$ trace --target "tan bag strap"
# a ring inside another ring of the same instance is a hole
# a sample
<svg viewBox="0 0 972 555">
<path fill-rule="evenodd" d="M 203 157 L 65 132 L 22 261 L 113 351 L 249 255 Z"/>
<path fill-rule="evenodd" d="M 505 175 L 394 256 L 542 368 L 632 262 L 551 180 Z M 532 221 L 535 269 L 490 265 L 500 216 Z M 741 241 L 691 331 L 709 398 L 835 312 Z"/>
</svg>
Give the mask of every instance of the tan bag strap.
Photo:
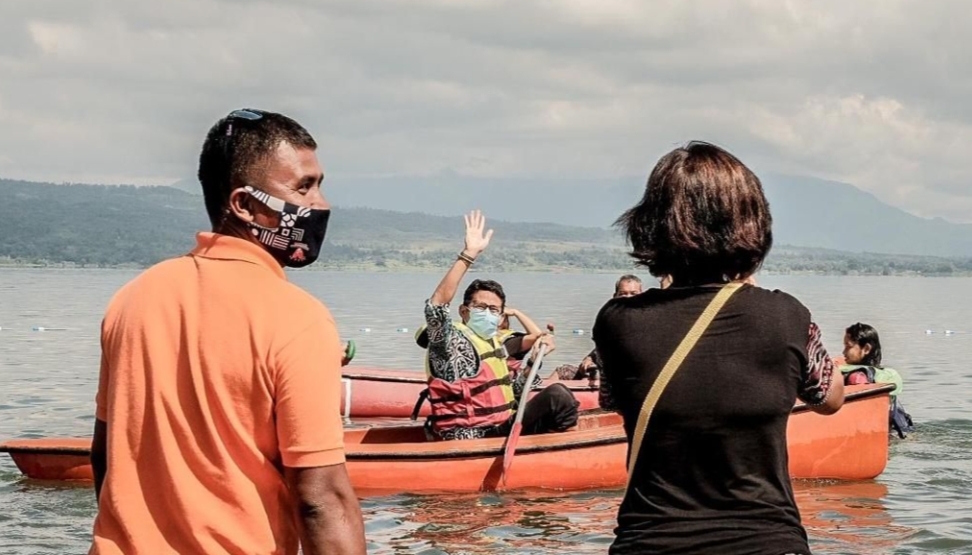
<svg viewBox="0 0 972 555">
<path fill-rule="evenodd" d="M 733 282 L 724 286 L 715 296 L 694 324 L 673 353 L 651 387 L 642 405 L 634 432 L 627 465 L 628 473 L 626 488 L 630 487 L 631 478 L 639 455 L 650 417 L 662 393 L 689 353 L 731 296 L 743 285 L 737 282 Z"/>
</svg>

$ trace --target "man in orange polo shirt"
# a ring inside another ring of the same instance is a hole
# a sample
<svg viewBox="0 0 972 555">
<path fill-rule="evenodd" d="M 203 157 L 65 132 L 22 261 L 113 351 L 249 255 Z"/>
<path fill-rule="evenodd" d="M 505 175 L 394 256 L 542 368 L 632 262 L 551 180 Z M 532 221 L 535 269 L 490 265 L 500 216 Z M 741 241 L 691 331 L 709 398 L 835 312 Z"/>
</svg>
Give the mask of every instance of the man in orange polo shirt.
<svg viewBox="0 0 972 555">
<path fill-rule="evenodd" d="M 345 469 L 342 421 L 339 410 L 342 349 L 331 313 L 316 299 L 288 282 L 282 267 L 310 265 L 318 256 L 330 211 L 321 191 L 323 176 L 314 140 L 300 124 L 280 114 L 240 109 L 213 125 L 203 145 L 198 174 L 213 232 L 197 234 L 197 246 L 188 254 L 153 266 L 122 288 L 110 302 L 102 326 L 102 357 L 92 454 L 99 503 L 90 553 L 296 554 L 300 543 L 304 554 L 365 554 L 361 510 Z"/>
</svg>

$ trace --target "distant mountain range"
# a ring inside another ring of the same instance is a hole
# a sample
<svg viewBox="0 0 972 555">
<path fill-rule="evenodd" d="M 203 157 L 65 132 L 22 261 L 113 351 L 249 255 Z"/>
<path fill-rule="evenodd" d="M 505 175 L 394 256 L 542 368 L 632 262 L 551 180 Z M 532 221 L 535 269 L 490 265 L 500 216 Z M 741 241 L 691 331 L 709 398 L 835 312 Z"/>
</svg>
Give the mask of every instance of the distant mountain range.
<svg viewBox="0 0 972 555">
<path fill-rule="evenodd" d="M 483 208 L 496 232 L 496 244 L 504 246 L 489 253 L 496 267 L 600 269 L 630 267 L 620 235 L 609 227 L 617 215 L 640 199 L 641 183 L 618 181 L 535 182 L 444 177 L 437 179 L 328 180 L 327 195 L 336 207 L 326 245 L 328 259 L 338 268 L 358 265 L 384 267 L 433 267 L 452 257 L 463 232 L 460 214 L 471 208 Z M 93 265 L 146 265 L 190 249 L 193 231 L 209 228 L 198 185 L 187 181 L 178 188 L 86 185 L 57 185 L 0 179 L 0 259 Z M 901 272 L 965 272 L 972 259 L 972 226 L 919 218 L 887 205 L 849 185 L 804 178 L 773 176 L 765 184 L 772 205 L 776 248 L 766 268 L 787 271 L 894 273 Z M 925 257 L 921 260 L 853 255 L 847 252 L 885 253 Z M 927 259 L 932 256 L 961 257 L 969 260 L 954 262 Z"/>
<path fill-rule="evenodd" d="M 488 218 L 519 222 L 547 222 L 571 226 L 607 228 L 624 211 L 639 201 L 644 185 L 644 178 L 600 180 L 524 180 L 472 178 L 453 176 L 414 178 L 351 179 L 334 176 L 326 181 L 326 193 L 333 205 L 345 207 L 364 207 L 456 217 L 473 208 L 483 209 Z M 769 175 L 764 178 L 764 185 L 774 218 L 774 235 L 777 244 L 858 252 L 947 256 L 972 256 L 972 225 L 951 223 L 941 219 L 925 219 L 885 204 L 870 194 L 847 184 L 804 177 Z M 187 190 L 198 190 L 198 184 L 187 185 Z"/>
</svg>

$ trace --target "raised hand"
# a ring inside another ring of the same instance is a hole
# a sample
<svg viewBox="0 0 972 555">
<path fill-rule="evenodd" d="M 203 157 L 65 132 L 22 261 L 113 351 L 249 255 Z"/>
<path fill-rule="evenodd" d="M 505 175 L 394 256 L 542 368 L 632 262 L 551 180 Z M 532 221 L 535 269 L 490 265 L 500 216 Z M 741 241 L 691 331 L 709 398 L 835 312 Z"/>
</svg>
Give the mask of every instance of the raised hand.
<svg viewBox="0 0 972 555">
<path fill-rule="evenodd" d="M 475 210 L 464 216 L 465 222 L 465 245 L 464 250 L 467 255 L 474 258 L 484 251 L 488 245 L 493 234 L 493 229 L 485 230 L 485 218 L 479 210 Z"/>
</svg>

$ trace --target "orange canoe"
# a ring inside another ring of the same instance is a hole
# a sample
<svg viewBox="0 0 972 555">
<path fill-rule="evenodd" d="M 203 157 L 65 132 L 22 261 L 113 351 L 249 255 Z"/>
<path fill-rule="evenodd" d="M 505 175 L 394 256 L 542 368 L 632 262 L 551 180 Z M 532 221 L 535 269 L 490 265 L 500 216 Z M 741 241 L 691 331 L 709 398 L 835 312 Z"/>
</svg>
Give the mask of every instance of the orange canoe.
<svg viewBox="0 0 972 555">
<path fill-rule="evenodd" d="M 345 435 L 348 472 L 358 494 L 465 492 L 535 488 L 571 490 L 621 487 L 625 481 L 626 438 L 618 414 L 591 411 L 582 416 L 576 429 L 563 433 L 521 437 L 513 465 L 503 481 L 500 475 L 504 438 L 456 441 L 427 441 L 421 426 L 401 426 L 347 429 Z M 788 440 L 791 478 L 873 479 L 885 469 L 888 453 L 888 433 L 889 385 L 848 386 L 845 405 L 835 416 L 820 416 L 797 403 L 788 424 Z M 33 439 L 15 440 L 0 444 L 0 452 L 9 452 L 20 470 L 30 478 L 54 480 L 91 480 L 90 438 L 78 439 Z"/>
<path fill-rule="evenodd" d="M 421 392 L 427 385 L 424 374 L 414 371 L 371 368 L 354 368 L 346 367 L 342 375 L 343 388 L 341 406 L 342 414 L 347 418 L 406 418 L 410 416 Z M 598 390 L 590 387 L 588 380 L 557 381 L 544 380 L 544 385 L 551 383 L 562 383 L 571 389 L 580 404 L 580 410 L 598 409 Z M 428 416 L 431 410 L 427 402 L 422 405 L 420 415 Z"/>
</svg>

